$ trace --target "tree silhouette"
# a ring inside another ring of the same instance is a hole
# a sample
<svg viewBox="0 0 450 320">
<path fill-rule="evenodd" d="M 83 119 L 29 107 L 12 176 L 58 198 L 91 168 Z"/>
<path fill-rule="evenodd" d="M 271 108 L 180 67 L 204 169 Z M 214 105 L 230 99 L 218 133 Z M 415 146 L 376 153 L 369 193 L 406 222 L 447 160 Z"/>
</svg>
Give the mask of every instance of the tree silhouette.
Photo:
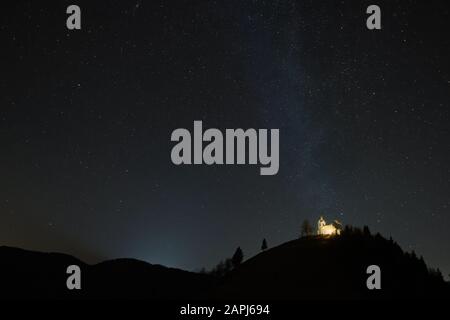
<svg viewBox="0 0 450 320">
<path fill-rule="evenodd" d="M 264 238 L 261 246 L 261 250 L 263 251 L 267 249 L 268 248 L 266 239 Z"/>
<path fill-rule="evenodd" d="M 301 227 L 301 237 L 308 236 L 312 235 L 313 231 L 313 229 L 310 223 L 307 219 L 305 219 L 302 224 Z"/>
<path fill-rule="evenodd" d="M 239 247 L 238 247 L 235 252 L 232 258 L 232 263 L 234 268 L 235 268 L 242 263 L 244 257 L 242 249 Z"/>
<path fill-rule="evenodd" d="M 232 262 L 230 258 L 229 258 L 219 262 L 209 273 L 210 274 L 214 276 L 221 277 L 225 276 L 228 273 L 232 270 Z"/>
</svg>

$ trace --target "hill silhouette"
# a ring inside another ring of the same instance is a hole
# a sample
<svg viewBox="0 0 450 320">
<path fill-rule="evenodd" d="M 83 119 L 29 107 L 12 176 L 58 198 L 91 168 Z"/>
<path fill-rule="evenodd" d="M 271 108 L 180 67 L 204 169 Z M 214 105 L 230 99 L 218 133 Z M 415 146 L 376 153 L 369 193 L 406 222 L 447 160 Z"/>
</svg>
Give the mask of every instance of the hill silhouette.
<svg viewBox="0 0 450 320">
<path fill-rule="evenodd" d="M 119 259 L 106 261 L 95 265 L 88 265 L 69 255 L 54 253 L 42 253 L 7 247 L 0 247 L 0 299 L 34 298 L 41 299 L 51 298 L 62 299 L 77 299 L 81 298 L 98 299 L 118 299 L 122 298 L 133 299 L 179 299 L 189 297 L 196 299 L 205 298 L 215 280 L 211 276 L 151 264 L 133 259 Z M 66 272 L 68 265 L 78 265 L 82 272 L 81 290 L 67 290 L 66 281 L 69 276 Z"/>
<path fill-rule="evenodd" d="M 394 298 L 450 298 L 450 285 L 444 281 L 440 272 L 428 268 L 422 258 L 417 258 L 414 253 L 405 253 L 394 241 L 385 239 L 379 235 L 366 234 L 357 229 L 347 229 L 340 236 L 330 237 L 310 236 L 291 241 L 256 255 L 225 276 L 216 292 L 220 298 L 285 299 L 349 299 Z M 369 265 L 378 265 L 381 269 L 381 290 L 367 290 L 366 281 L 369 276 L 366 272 Z"/>
<path fill-rule="evenodd" d="M 0 280 L 2 284 L 0 294 L 0 298 L 59 298 L 66 299 L 91 298 L 190 299 L 263 299 L 267 300 L 294 299 L 422 298 L 450 298 L 450 288 L 439 272 L 428 268 L 422 258 L 418 258 L 414 253 L 405 253 L 394 241 L 356 229 L 346 228 L 340 237 L 324 237 L 312 236 L 300 238 L 266 250 L 244 262 L 222 276 L 218 276 L 211 273 L 195 273 L 148 263 L 133 259 L 120 259 L 107 261 L 94 265 L 88 265 L 69 255 L 53 253 L 41 253 L 7 247 L 0 247 Z M 66 285 L 66 267 L 73 264 L 80 266 L 82 273 L 82 290 L 67 290 Z M 381 290 L 368 290 L 366 286 L 367 266 L 377 264 L 381 269 Z"/>
</svg>

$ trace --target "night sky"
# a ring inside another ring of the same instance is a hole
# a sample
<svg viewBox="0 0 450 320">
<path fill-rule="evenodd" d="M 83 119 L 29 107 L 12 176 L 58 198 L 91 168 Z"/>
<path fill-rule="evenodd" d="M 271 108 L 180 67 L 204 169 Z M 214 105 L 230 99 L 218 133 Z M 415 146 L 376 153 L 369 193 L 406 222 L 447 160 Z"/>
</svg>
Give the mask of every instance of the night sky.
<svg viewBox="0 0 450 320">
<path fill-rule="evenodd" d="M 134 257 L 153 263 L 193 270 L 213 267 L 219 260 L 231 256 L 238 245 L 248 257 L 258 252 L 264 237 L 270 247 L 298 237 L 303 219 L 316 223 L 319 216 L 357 226 L 368 225 L 372 231 L 393 237 L 405 250 L 414 250 L 433 267 L 439 267 L 445 275 L 450 274 L 450 131 L 449 121 L 450 49 L 448 1 L 241 1 L 1 1 L 0 49 L 0 245 L 73 254 L 91 263 L 118 257 Z M 257 165 L 177 166 L 171 163 L 171 132 L 177 128 L 193 129 L 193 120 L 202 120 L 204 128 L 280 128 L 280 169 L 276 176 L 261 176 Z M 66 7 L 72 3 L 82 7 L 82 30 L 69 31 L 66 27 Z M 366 27 L 366 7 L 372 3 L 381 6 L 382 30 L 369 31 Z"/>
</svg>

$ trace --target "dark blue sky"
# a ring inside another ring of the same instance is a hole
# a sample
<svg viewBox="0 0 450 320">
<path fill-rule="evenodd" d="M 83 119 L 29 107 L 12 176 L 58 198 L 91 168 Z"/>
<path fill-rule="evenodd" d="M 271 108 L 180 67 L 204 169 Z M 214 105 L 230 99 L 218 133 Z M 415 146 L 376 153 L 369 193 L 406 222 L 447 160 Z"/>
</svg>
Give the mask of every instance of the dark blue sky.
<svg viewBox="0 0 450 320">
<path fill-rule="evenodd" d="M 368 225 L 373 230 L 394 238 L 405 250 L 414 250 L 432 266 L 441 268 L 444 274 L 450 273 L 450 244 L 449 95 L 449 39 L 444 34 L 450 13 L 446 1 L 378 1 L 382 11 L 382 31 L 368 31 L 365 25 L 367 1 L 180 1 L 176 3 L 131 1 L 77 1 L 82 10 L 82 31 L 68 31 L 65 26 L 67 1 L 32 2 L 2 3 L 0 30 L 2 45 L 0 96 L 0 176 L 0 243 L 24 248 L 68 252 L 91 262 L 114 257 L 136 257 L 154 263 L 190 269 L 209 267 L 232 254 L 239 245 L 247 257 L 257 252 L 264 236 L 270 246 L 298 237 L 302 220 L 316 221 L 320 215 L 357 226 Z M 254 166 L 174 166 L 170 160 L 170 133 L 181 126 L 192 130 L 193 120 L 202 120 L 205 128 L 280 128 L 280 170 L 276 176 L 261 176 Z"/>
</svg>

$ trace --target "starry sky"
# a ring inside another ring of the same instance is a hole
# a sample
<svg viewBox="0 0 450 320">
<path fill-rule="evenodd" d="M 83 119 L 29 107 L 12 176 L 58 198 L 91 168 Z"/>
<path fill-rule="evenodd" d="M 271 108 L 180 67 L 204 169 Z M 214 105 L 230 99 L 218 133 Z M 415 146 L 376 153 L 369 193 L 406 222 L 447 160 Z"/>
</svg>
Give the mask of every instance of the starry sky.
<svg viewBox="0 0 450 320">
<path fill-rule="evenodd" d="M 0 25 L 1 52 L 0 67 L 0 244 L 30 249 L 71 253 L 91 263 L 118 257 L 135 257 L 149 262 L 192 270 L 209 268 L 241 246 L 246 257 L 258 253 L 263 237 L 273 246 L 298 237 L 302 220 L 316 221 L 319 216 L 357 226 L 368 225 L 372 230 L 394 238 L 405 250 L 413 250 L 446 274 L 450 274 L 450 156 L 449 131 L 450 39 L 446 33 L 449 19 L 449 1 L 377 1 L 382 13 L 382 30 L 370 31 L 366 28 L 366 8 L 374 1 L 259 1 L 86 1 L 2 1 Z M 260 176 L 258 166 L 174 166 L 170 159 L 172 131 L 178 128 L 192 129 L 194 120 L 202 120 L 204 128 L 280 128 L 280 170 L 276 176 Z M 69 31 L 66 27 L 66 7 L 72 3 L 82 7 L 82 30 Z"/>
</svg>

